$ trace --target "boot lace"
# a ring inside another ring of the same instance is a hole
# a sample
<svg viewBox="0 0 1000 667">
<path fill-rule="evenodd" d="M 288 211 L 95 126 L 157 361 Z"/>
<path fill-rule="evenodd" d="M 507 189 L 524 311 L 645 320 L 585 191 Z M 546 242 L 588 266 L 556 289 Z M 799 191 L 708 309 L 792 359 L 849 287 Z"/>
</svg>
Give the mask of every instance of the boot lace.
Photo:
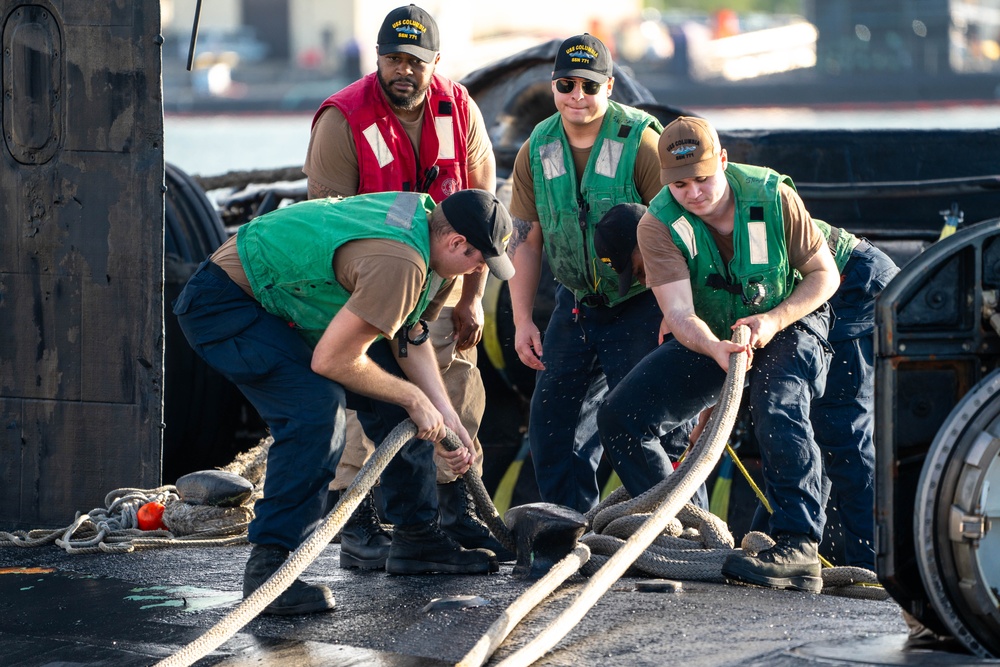
<svg viewBox="0 0 1000 667">
<path fill-rule="evenodd" d="M 374 506 L 374 499 L 370 492 L 355 511 L 353 518 L 366 536 L 371 537 L 379 535 L 389 535 L 382 526 Z"/>
</svg>

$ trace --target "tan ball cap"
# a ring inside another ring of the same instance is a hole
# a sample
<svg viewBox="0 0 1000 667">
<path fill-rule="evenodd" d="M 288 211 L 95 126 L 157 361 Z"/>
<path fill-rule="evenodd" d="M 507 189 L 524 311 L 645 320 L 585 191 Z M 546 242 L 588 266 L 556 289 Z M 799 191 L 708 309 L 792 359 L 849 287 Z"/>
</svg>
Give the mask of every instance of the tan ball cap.
<svg viewBox="0 0 1000 667">
<path fill-rule="evenodd" d="M 717 132 L 707 120 L 694 117 L 681 116 L 666 126 L 658 141 L 658 151 L 661 168 L 660 176 L 662 184 L 668 184 L 688 178 L 713 176 L 719 168 L 719 159 L 721 148 Z"/>
</svg>

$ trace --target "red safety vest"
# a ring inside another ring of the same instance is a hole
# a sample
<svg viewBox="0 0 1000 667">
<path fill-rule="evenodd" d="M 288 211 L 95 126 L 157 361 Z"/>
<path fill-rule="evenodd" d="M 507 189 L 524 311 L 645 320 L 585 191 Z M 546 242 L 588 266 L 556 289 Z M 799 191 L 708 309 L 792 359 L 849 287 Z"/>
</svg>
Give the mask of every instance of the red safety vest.
<svg viewBox="0 0 1000 667">
<path fill-rule="evenodd" d="M 325 107 L 334 106 L 343 114 L 351 128 L 357 151 L 359 167 L 358 194 L 388 191 L 426 191 L 437 203 L 457 191 L 468 187 L 467 159 L 468 113 L 469 96 L 465 87 L 435 73 L 427 91 L 418 159 L 414 154 L 410 139 L 387 102 L 379 84 L 376 73 L 372 73 L 349 85 L 323 102 L 313 119 L 314 126 Z M 432 166 L 437 166 L 437 174 L 429 184 L 425 181 L 433 173 Z"/>
</svg>

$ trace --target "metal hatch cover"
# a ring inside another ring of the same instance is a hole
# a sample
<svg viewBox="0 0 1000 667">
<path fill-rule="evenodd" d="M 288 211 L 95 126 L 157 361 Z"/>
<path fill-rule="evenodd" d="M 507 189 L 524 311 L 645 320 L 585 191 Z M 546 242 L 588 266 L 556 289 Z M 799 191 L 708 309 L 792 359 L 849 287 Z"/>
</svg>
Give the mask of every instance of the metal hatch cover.
<svg viewBox="0 0 1000 667">
<path fill-rule="evenodd" d="M 920 573 L 934 609 L 957 639 L 974 654 L 983 657 L 1000 656 L 1000 531 L 996 528 L 1000 515 L 1000 370 L 996 370 L 978 383 L 955 407 L 938 432 L 926 459 L 918 485 L 914 527 Z"/>
</svg>

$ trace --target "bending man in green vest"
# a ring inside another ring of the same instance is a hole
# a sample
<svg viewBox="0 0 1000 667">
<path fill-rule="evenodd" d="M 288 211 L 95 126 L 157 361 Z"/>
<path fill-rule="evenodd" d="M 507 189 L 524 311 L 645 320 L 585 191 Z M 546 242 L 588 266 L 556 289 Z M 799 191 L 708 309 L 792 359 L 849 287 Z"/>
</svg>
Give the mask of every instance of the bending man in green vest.
<svg viewBox="0 0 1000 667">
<path fill-rule="evenodd" d="M 440 57 L 440 31 L 432 15 L 411 3 L 392 10 L 385 16 L 377 40 L 377 71 L 332 94 L 316 112 L 303 172 L 307 175 L 310 198 L 392 191 L 425 191 L 438 202 L 457 190 L 470 187 L 496 192 L 495 160 L 482 113 L 464 87 L 438 74 Z M 477 364 L 477 347 L 485 320 L 481 304 L 486 275 L 459 278 L 438 318 L 431 322 L 430 344 L 434 346 L 448 393 L 473 441 L 476 472 L 483 473 L 483 451 L 477 435 L 486 405 L 485 389 Z M 462 477 L 457 478 L 442 462 L 438 470 L 438 490 L 442 529 L 465 547 L 494 550 L 502 560 L 513 560 L 515 555 L 502 547 L 476 512 Z M 383 569 L 391 539 L 376 513 L 376 497 L 367 496 L 341 531 L 341 568 Z M 376 445 L 366 436 L 352 410 L 348 411 L 346 444 L 331 488 L 339 492 L 348 488 Z"/>
<path fill-rule="evenodd" d="M 388 464 L 381 479 L 388 517 L 395 526 L 386 566 L 389 573 L 485 573 L 498 568 L 493 552 L 482 549 L 465 550 L 439 529 L 433 445 L 451 428 L 465 445 L 454 452 L 436 448 L 457 475 L 472 464 L 471 439 L 449 401 L 423 320 L 434 318 L 448 294 L 447 280 L 488 269 L 503 281 L 513 276 L 513 267 L 504 251 L 512 229 L 509 214 L 491 193 L 473 188 L 455 193 L 436 206 L 428 194 L 390 192 L 340 199 L 316 199 L 278 209 L 245 225 L 197 270 L 173 305 L 182 330 L 198 355 L 242 390 L 269 426 L 274 441 L 269 450 L 263 498 L 257 501 L 248 539 L 254 546 L 244 572 L 244 597 L 260 587 L 315 528 L 326 512 L 327 491 L 344 444 L 345 406 L 356 409 L 368 432 L 379 441 L 408 416 L 419 431 Z M 264 611 L 275 615 L 328 611 L 334 604 L 329 588 L 297 581 Z"/>
<path fill-rule="evenodd" d="M 823 393 L 829 362 L 830 309 L 826 302 L 839 286 L 839 273 L 824 237 L 786 178 L 767 168 L 730 163 L 713 127 L 704 119 L 681 117 L 667 126 L 658 143 L 664 187 L 638 225 L 637 238 L 646 279 L 675 338 L 654 349 L 609 395 L 597 413 L 601 440 L 626 488 L 634 498 L 666 478 L 670 463 L 660 446 L 648 435 L 671 430 L 717 402 L 732 353 L 751 354 L 747 399 L 761 453 L 768 497 L 774 511 L 768 528 L 777 545 L 754 556 L 743 554 L 728 557 L 722 572 L 729 580 L 819 593 L 822 587 L 817 547 L 823 535 L 822 462 L 810 423 L 811 399 Z M 740 324 L 751 328 L 749 344 L 743 348 L 730 341 L 733 329 Z"/>
</svg>

